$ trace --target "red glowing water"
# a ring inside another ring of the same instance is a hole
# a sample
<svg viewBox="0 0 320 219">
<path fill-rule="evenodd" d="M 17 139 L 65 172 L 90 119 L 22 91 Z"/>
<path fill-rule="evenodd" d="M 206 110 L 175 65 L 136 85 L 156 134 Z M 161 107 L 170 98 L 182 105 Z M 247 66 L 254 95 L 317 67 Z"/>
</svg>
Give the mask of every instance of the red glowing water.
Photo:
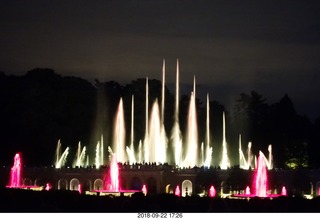
<svg viewBox="0 0 320 219">
<path fill-rule="evenodd" d="M 22 187 L 21 186 L 21 169 L 22 163 L 21 158 L 19 153 L 17 153 L 14 158 L 14 163 L 11 169 L 10 176 L 10 178 L 9 187 L 14 188 Z"/>
<path fill-rule="evenodd" d="M 216 195 L 216 191 L 214 187 L 215 186 L 211 186 L 209 190 L 209 196 L 211 197 L 215 197 Z"/>
</svg>

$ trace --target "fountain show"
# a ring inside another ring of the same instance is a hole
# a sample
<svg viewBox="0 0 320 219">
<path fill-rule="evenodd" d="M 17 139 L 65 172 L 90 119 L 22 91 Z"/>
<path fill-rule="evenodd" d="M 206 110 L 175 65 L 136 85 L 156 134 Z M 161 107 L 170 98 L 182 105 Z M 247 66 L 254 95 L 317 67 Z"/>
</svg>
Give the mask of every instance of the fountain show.
<svg viewBox="0 0 320 219">
<path fill-rule="evenodd" d="M 170 113 L 172 127 L 169 132 L 165 123 L 166 105 L 165 87 L 166 69 L 163 60 L 162 71 L 161 96 L 151 99 L 153 90 L 149 88 L 149 78 L 142 80 L 144 89 L 143 98 L 139 103 L 144 102 L 144 115 L 139 116 L 139 124 L 144 124 L 144 130 L 136 126 L 135 110 L 136 98 L 133 94 L 128 98 L 119 97 L 112 121 L 111 130 L 112 136 L 100 132 L 94 145 L 85 145 L 79 140 L 77 145 L 70 146 L 64 144 L 63 139 L 56 139 L 52 164 L 48 166 L 31 166 L 25 163 L 26 157 L 21 151 L 6 156 L 12 156 L 12 166 L 1 166 L 1 182 L 6 195 L 1 197 L 11 197 L 11 203 L 14 199 L 10 194 L 18 196 L 19 192 L 39 201 L 43 198 L 47 204 L 38 204 L 23 204 L 30 201 L 23 198 L 8 207 L 8 211 L 55 212 L 154 212 L 265 212 L 318 211 L 320 204 L 320 170 L 304 170 L 300 176 L 308 178 L 306 186 L 298 187 L 292 183 L 298 170 L 278 168 L 274 162 L 274 149 L 272 143 L 263 146 L 261 150 L 254 150 L 254 142 L 249 141 L 245 142 L 242 137 L 246 133 L 238 133 L 238 143 L 232 146 L 235 155 L 231 156 L 227 130 L 228 118 L 223 110 L 219 115 L 221 119 L 219 137 L 210 130 L 210 123 L 217 122 L 210 119 L 210 97 L 207 93 L 205 100 L 204 122 L 198 122 L 196 102 L 197 92 L 196 78 L 194 75 L 193 86 L 189 93 L 185 111 L 187 116 L 182 131 L 180 111 L 179 62 L 177 59 L 175 73 L 176 82 L 173 109 Z M 141 140 L 136 137 L 137 127 L 143 134 Z M 50 198 L 60 203 L 56 208 Z M 212 136 L 222 140 L 214 143 Z M 205 131 L 204 135 L 199 130 Z M 303 183 L 307 180 L 299 180 Z"/>
</svg>

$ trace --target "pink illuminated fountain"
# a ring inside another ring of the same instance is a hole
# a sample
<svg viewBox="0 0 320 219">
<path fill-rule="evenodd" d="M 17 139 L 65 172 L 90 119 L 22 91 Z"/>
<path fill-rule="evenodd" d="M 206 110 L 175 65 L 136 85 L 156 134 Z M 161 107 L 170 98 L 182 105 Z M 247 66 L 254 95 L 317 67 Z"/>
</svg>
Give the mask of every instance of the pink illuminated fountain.
<svg viewBox="0 0 320 219">
<path fill-rule="evenodd" d="M 259 154 L 257 166 L 257 171 L 255 175 L 255 195 L 259 197 L 266 197 L 267 195 L 267 172 L 266 163 L 263 155 L 261 151 L 260 150 Z"/>
<path fill-rule="evenodd" d="M 114 153 L 112 153 L 110 165 L 109 170 L 105 177 L 104 178 L 104 189 L 90 191 L 96 193 L 100 195 L 112 195 L 117 196 L 122 195 L 129 196 L 137 192 L 145 192 L 142 190 L 129 190 L 121 189 L 120 186 L 120 182 L 119 178 L 120 178 L 118 162 Z"/>
<path fill-rule="evenodd" d="M 268 198 L 272 198 L 280 196 L 279 194 L 270 194 L 266 191 L 268 191 L 268 181 L 267 166 L 266 159 L 263 153 L 260 150 L 259 155 L 259 156 L 257 160 L 257 167 L 255 172 L 253 184 L 254 192 L 252 194 L 248 185 L 245 190 L 245 194 L 236 194 L 232 196 L 234 197 L 246 198 L 255 197 Z M 280 194 L 283 195 L 283 192 Z"/>
<path fill-rule="evenodd" d="M 250 195 L 251 194 L 250 189 L 249 185 L 248 187 L 247 185 L 245 192 L 246 195 Z"/>
<path fill-rule="evenodd" d="M 143 194 L 146 195 L 147 195 L 147 190 L 146 185 L 143 185 L 142 190 Z"/>
<path fill-rule="evenodd" d="M 214 187 L 215 186 L 211 186 L 209 190 L 209 197 L 215 197 L 216 195 L 216 191 Z"/>
<path fill-rule="evenodd" d="M 22 179 L 22 161 L 20 153 L 16 153 L 14 157 L 14 163 L 11 169 L 10 174 L 10 178 L 9 185 L 5 186 L 8 188 L 26 189 L 41 190 L 42 188 L 38 186 L 26 185 L 23 184 Z"/>
<path fill-rule="evenodd" d="M 115 155 L 113 154 L 111 159 L 109 175 L 110 175 L 110 182 L 106 182 L 108 183 L 110 183 L 106 186 L 108 190 L 118 192 L 119 190 L 119 168 L 116 159 Z"/>
<path fill-rule="evenodd" d="M 178 185 L 175 190 L 175 194 L 176 196 L 180 196 L 180 189 Z"/>
<path fill-rule="evenodd" d="M 6 187 L 15 188 L 20 188 L 21 186 L 21 168 L 22 164 L 20 155 L 18 152 L 14 157 L 14 163 L 11 169 L 10 176 L 10 182 L 8 186 Z"/>
<path fill-rule="evenodd" d="M 285 187 L 286 186 L 283 186 L 281 192 L 282 197 L 283 196 L 287 196 L 287 191 Z"/>
</svg>

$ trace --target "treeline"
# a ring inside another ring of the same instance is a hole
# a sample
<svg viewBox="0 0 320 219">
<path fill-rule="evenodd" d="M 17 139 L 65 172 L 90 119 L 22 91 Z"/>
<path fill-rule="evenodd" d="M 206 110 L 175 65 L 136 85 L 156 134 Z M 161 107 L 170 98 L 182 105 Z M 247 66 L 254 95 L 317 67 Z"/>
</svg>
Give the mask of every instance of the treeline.
<svg viewBox="0 0 320 219">
<path fill-rule="evenodd" d="M 122 85 L 115 81 L 101 82 L 97 79 L 93 83 L 81 78 L 59 75 L 51 69 L 34 69 L 21 76 L 16 76 L 0 73 L 0 99 L 1 103 L 0 112 L 1 122 L 0 165 L 11 165 L 15 152 L 21 152 L 24 164 L 29 166 L 40 165 L 49 166 L 54 164 L 57 141 L 61 140 L 62 150 L 70 146 L 68 162 L 71 164 L 79 144 L 86 146 L 90 162 L 94 162 L 95 148 L 103 133 L 104 146 L 113 145 L 112 139 L 115 115 L 122 97 L 126 129 L 126 144 L 129 145 L 131 140 L 132 103 L 134 103 L 134 144 L 137 150 L 139 142 L 145 135 L 146 79 L 137 79 L 126 85 Z M 248 94 L 242 92 L 235 101 L 232 109 L 227 109 L 218 101 L 210 100 L 210 144 L 213 149 L 212 166 L 218 166 L 220 160 L 223 131 L 222 124 L 222 114 L 226 112 L 226 135 L 231 165 L 239 165 L 239 135 L 241 135 L 242 149 L 246 155 L 247 144 L 252 141 L 252 151 L 257 156 L 259 149 L 268 155 L 268 145 L 272 144 L 274 166 L 278 168 L 295 168 L 299 167 L 316 168 L 320 167 L 319 150 L 320 117 L 312 123 L 308 117 L 297 114 L 289 96 L 285 95 L 276 103 L 268 104 L 263 96 L 254 90 Z M 166 87 L 165 92 L 165 99 L 164 122 L 170 147 L 170 137 L 174 119 L 175 94 Z M 196 98 L 199 145 L 207 140 L 206 117 L 207 113 L 206 102 Z M 183 137 L 186 130 L 190 97 L 186 95 L 182 95 L 179 100 L 179 119 L 180 127 Z M 156 100 L 161 107 L 162 89 L 162 83 L 158 80 L 149 80 L 149 112 Z"/>
</svg>

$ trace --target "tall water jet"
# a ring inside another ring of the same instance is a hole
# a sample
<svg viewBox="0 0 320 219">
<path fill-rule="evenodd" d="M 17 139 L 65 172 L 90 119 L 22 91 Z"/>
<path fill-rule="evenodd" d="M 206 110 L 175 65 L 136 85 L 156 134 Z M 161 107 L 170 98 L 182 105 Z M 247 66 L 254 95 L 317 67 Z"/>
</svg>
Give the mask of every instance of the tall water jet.
<svg viewBox="0 0 320 219">
<path fill-rule="evenodd" d="M 100 164 L 103 165 L 104 165 L 104 145 L 103 136 L 101 133 L 100 146 L 100 157 L 99 155 L 100 159 Z"/>
<path fill-rule="evenodd" d="M 127 152 L 129 159 L 129 163 L 131 164 L 136 163 L 135 155 L 134 144 L 134 95 L 132 95 L 131 106 L 131 133 L 130 138 L 131 136 L 130 144 L 130 148 L 127 148 Z"/>
<path fill-rule="evenodd" d="M 222 157 L 220 165 L 221 169 L 226 169 L 230 166 L 230 162 L 228 156 L 227 150 L 226 133 L 225 128 L 226 130 L 225 123 L 225 112 L 223 112 L 223 135 L 222 152 Z"/>
<path fill-rule="evenodd" d="M 187 132 L 186 147 L 187 145 L 186 153 L 184 161 L 183 166 L 187 167 L 191 167 L 198 166 L 198 138 L 197 117 L 196 108 L 195 97 L 192 91 L 191 95 L 189 107 L 188 117 Z"/>
<path fill-rule="evenodd" d="M 248 168 L 255 168 L 255 164 L 256 164 L 255 162 L 253 166 L 252 162 L 254 161 L 251 148 L 252 148 L 252 142 L 249 142 L 248 145 L 248 159 L 247 164 L 248 162 Z"/>
<path fill-rule="evenodd" d="M 162 92 L 161 107 L 161 124 L 164 124 L 164 116 L 165 100 L 165 60 L 163 60 L 162 75 Z"/>
<path fill-rule="evenodd" d="M 114 140 L 113 146 L 113 150 L 115 154 L 116 158 L 117 161 L 124 162 L 126 161 L 125 150 L 125 122 L 124 117 L 123 102 L 121 97 L 120 100 L 115 120 L 114 137 L 113 142 Z"/>
<path fill-rule="evenodd" d="M 148 141 L 149 149 L 149 162 L 164 163 L 166 159 L 166 154 L 165 139 L 163 139 L 162 132 L 162 125 L 160 119 L 160 113 L 159 109 L 158 100 L 156 99 L 152 107 L 150 117 L 149 133 L 148 135 L 149 143 Z"/>
<path fill-rule="evenodd" d="M 149 141 L 148 130 L 149 130 L 148 126 L 149 120 L 148 116 L 149 104 L 149 93 L 148 78 L 146 78 L 146 98 L 145 103 L 146 101 L 145 112 L 145 117 L 146 115 L 145 124 L 145 130 L 144 147 L 144 160 L 145 162 L 149 162 L 149 144 L 148 146 Z"/>
<path fill-rule="evenodd" d="M 161 137 L 160 136 L 161 141 L 160 145 L 161 149 L 160 148 L 161 152 L 163 149 L 163 154 L 160 159 L 161 161 L 159 162 L 163 163 L 168 160 L 167 159 L 166 152 L 167 148 L 167 144 L 168 142 L 165 128 L 164 121 L 165 113 L 164 115 L 165 103 L 165 60 L 163 60 L 162 77 L 162 90 L 161 107 L 161 116 L 160 114 L 161 120 L 161 129 L 160 133 Z M 163 159 L 162 157 L 163 156 Z"/>
<path fill-rule="evenodd" d="M 271 169 L 273 169 L 273 159 L 272 150 L 272 146 L 271 143 L 268 147 L 269 156 L 268 157 L 268 167 L 269 171 Z"/>
<path fill-rule="evenodd" d="M 19 153 L 16 153 L 14 157 L 14 163 L 11 169 L 10 174 L 10 181 L 8 187 L 13 188 L 17 188 L 21 187 L 21 171 L 22 163 L 21 158 Z"/>
<path fill-rule="evenodd" d="M 210 141 L 210 107 L 209 98 L 209 94 L 207 94 L 207 98 L 206 113 L 206 146 L 205 155 L 204 166 L 209 168 L 211 164 L 212 156 L 212 147 L 209 145 L 211 144 Z"/>
<path fill-rule="evenodd" d="M 98 170 L 102 164 L 101 161 L 101 155 L 100 151 L 101 153 L 101 148 L 100 141 L 98 141 L 96 146 L 95 161 L 95 165 Z"/>
<path fill-rule="evenodd" d="M 176 166 L 181 166 L 182 158 L 182 136 L 179 123 L 179 60 L 177 60 L 176 69 L 176 85 L 175 100 L 175 104 L 174 119 L 171 137 L 172 139 L 172 143 L 174 151 L 174 161 Z"/>
</svg>

